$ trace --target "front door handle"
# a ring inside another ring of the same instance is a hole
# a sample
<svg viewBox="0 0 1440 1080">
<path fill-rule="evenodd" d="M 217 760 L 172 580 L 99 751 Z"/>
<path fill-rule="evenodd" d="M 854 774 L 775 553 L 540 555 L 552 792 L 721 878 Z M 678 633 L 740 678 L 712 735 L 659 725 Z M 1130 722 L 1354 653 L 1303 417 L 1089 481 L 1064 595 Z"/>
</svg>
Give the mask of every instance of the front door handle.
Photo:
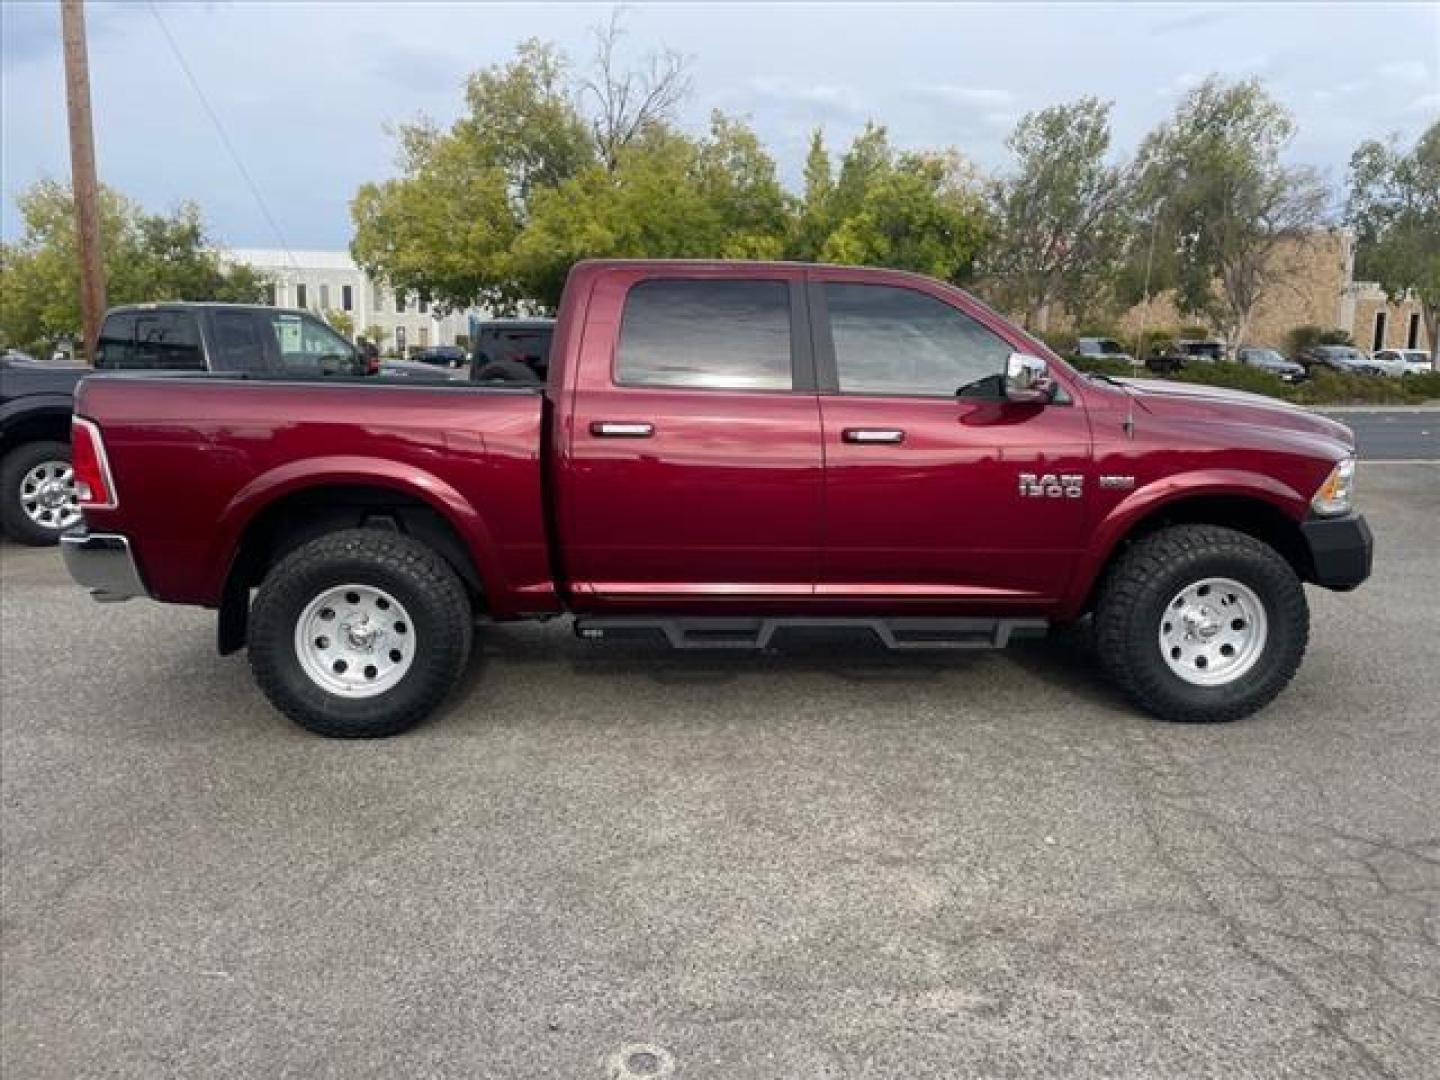
<svg viewBox="0 0 1440 1080">
<path fill-rule="evenodd" d="M 859 444 L 900 444 L 904 441 L 905 432 L 900 429 L 893 429 L 845 428 L 842 433 L 843 442 Z"/>
<path fill-rule="evenodd" d="M 654 425 L 647 422 L 629 422 L 595 421 L 590 424 L 590 431 L 592 435 L 597 437 L 648 438 L 654 434 Z"/>
</svg>

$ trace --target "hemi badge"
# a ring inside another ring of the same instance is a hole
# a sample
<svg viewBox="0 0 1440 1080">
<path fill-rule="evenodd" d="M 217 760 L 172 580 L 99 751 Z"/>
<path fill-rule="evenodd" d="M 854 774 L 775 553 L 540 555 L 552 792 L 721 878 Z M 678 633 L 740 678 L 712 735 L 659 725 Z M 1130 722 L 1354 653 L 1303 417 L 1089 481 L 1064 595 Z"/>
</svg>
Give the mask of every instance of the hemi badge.
<svg viewBox="0 0 1440 1080">
<path fill-rule="evenodd" d="M 1098 479 L 1099 486 L 1103 489 L 1132 489 L 1135 485 L 1135 477 L 1131 475 L 1101 474 Z"/>
</svg>

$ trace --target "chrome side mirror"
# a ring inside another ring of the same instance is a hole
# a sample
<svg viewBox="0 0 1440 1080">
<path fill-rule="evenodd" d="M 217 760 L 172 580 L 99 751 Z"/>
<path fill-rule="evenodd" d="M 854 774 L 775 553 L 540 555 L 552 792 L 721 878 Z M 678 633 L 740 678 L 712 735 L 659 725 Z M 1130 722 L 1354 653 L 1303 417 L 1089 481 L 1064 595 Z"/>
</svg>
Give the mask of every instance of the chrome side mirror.
<svg viewBox="0 0 1440 1080">
<path fill-rule="evenodd" d="M 1054 384 L 1049 374 L 1047 362 L 1040 357 L 1014 351 L 1007 358 L 1004 381 L 1005 398 L 1008 402 L 1030 404 L 1045 404 L 1052 400 L 1054 393 Z"/>
</svg>

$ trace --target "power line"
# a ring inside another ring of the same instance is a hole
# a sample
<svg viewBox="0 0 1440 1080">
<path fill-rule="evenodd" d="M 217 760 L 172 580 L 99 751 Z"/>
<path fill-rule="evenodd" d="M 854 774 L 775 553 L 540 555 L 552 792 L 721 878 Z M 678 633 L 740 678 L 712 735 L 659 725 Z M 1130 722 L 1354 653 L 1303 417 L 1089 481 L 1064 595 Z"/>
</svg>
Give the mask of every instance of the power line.
<svg viewBox="0 0 1440 1080">
<path fill-rule="evenodd" d="M 279 226 L 269 209 L 251 175 L 244 165 L 227 134 L 217 114 L 209 102 L 153 0 L 147 0 L 147 6 L 167 41 L 176 59 L 218 134 L 224 146 L 273 232 L 293 269 L 298 271 L 299 267 Z"/>
</svg>

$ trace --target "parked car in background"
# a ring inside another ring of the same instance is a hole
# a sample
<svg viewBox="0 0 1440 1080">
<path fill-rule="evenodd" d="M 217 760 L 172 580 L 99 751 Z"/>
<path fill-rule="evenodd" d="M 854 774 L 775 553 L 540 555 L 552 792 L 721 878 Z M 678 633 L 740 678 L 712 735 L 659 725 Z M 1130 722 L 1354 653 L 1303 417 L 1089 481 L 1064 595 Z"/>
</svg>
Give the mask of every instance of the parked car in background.
<svg viewBox="0 0 1440 1080">
<path fill-rule="evenodd" d="M 1408 366 L 1398 350 L 1391 350 L 1381 349 L 1370 353 L 1370 362 L 1385 375 L 1398 378 L 1408 373 Z"/>
<path fill-rule="evenodd" d="M 413 351 L 408 357 L 409 361 L 449 370 L 458 370 L 468 367 L 469 357 L 465 349 L 456 345 L 439 345 Z"/>
<path fill-rule="evenodd" d="M 62 531 L 79 521 L 70 458 L 72 392 L 80 379 L 97 372 L 212 372 L 254 377 L 354 376 L 368 373 L 365 360 L 350 343 L 309 312 L 259 306 L 178 302 L 121 306 L 108 312 L 101 326 L 94 368 L 76 364 L 43 364 L 7 356 L 0 363 L 0 525 L 11 538 L 30 545 L 55 545 Z"/>
<path fill-rule="evenodd" d="M 76 470 L 85 523 L 61 541 L 71 575 L 103 600 L 140 596 L 217 609 L 221 652 L 247 647 L 256 683 L 280 711 L 317 733 L 350 737 L 389 735 L 413 726 L 445 700 L 466 668 L 476 620 L 543 619 L 571 612 L 582 640 L 650 634 L 679 647 L 766 648 L 778 632 L 825 627 L 868 631 L 891 648 L 991 648 L 1093 612 L 1098 657 L 1137 704 L 1173 721 L 1232 721 L 1266 705 L 1289 683 L 1305 652 L 1310 623 L 1303 583 L 1347 591 L 1371 573 L 1372 535 L 1352 504 L 1354 434 L 1337 421 L 1264 396 L 1158 380 L 1087 377 L 954 285 L 899 271 L 792 263 L 607 261 L 577 263 L 564 290 L 546 384 L 387 386 L 383 380 L 86 379 L 75 398 Z"/>
<path fill-rule="evenodd" d="M 1225 348 L 1223 342 L 1212 340 L 1190 339 L 1179 339 L 1147 358 L 1146 365 L 1150 370 L 1162 373 L 1171 373 L 1196 363 L 1214 363 L 1225 359 Z"/>
<path fill-rule="evenodd" d="M 1275 348 L 1252 346 L 1242 346 L 1237 352 L 1237 361 L 1242 364 L 1265 371 L 1276 376 L 1286 383 L 1294 383 L 1302 381 L 1308 376 L 1304 366 L 1288 359 Z"/>
<path fill-rule="evenodd" d="M 1081 337 L 1077 339 L 1075 353 L 1078 360 L 1082 363 L 1087 360 L 1113 361 L 1133 365 L 1135 358 L 1124 349 L 1122 344 L 1114 339 L 1097 337 Z"/>
<path fill-rule="evenodd" d="M 1399 368 L 1399 374 L 1423 374 L 1435 371 L 1429 353 L 1418 349 L 1387 349 L 1378 351 L 1371 356 L 1375 362 L 1384 365 L 1388 373 L 1395 367 Z"/>
<path fill-rule="evenodd" d="M 1352 346 L 1340 345 L 1314 345 L 1303 350 L 1296 359 L 1312 372 L 1315 367 L 1326 368 L 1348 374 L 1384 375 L 1385 371 L 1371 360 L 1364 352 Z"/>
</svg>

